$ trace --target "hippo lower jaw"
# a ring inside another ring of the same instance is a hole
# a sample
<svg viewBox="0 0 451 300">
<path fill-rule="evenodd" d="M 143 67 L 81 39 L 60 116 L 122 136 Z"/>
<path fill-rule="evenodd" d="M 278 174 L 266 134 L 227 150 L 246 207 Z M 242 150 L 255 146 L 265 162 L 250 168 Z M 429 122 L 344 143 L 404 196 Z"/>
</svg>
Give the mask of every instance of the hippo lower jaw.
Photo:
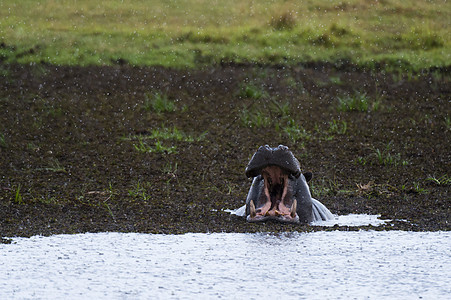
<svg viewBox="0 0 451 300">
<path fill-rule="evenodd" d="M 261 222 L 269 220 L 275 220 L 280 222 L 291 223 L 299 223 L 299 217 L 296 212 L 297 204 L 297 199 L 293 199 L 292 205 L 289 209 L 280 202 L 279 209 L 274 207 L 273 209 L 265 211 L 261 209 L 256 210 L 254 203 L 251 199 L 250 206 L 250 213 L 247 217 L 247 222 Z M 282 204 L 283 208 L 281 210 L 280 208 Z"/>
<path fill-rule="evenodd" d="M 259 206 L 256 209 L 254 200 L 252 198 L 249 204 L 249 214 L 247 217 L 247 221 L 252 222 L 260 222 L 268 220 L 276 220 L 282 222 L 295 223 L 299 223 L 299 217 L 296 212 L 297 208 L 297 200 L 288 195 L 288 182 L 289 180 L 287 172 L 276 166 L 268 166 L 262 170 L 261 174 L 264 179 L 264 190 L 263 197 L 257 201 Z"/>
</svg>

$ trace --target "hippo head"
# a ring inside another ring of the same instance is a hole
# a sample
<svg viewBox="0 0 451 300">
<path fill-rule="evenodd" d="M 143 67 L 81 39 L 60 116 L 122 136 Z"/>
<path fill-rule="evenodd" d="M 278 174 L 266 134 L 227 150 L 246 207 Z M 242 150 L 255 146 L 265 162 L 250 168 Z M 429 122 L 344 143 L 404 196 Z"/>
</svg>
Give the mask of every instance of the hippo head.
<svg viewBox="0 0 451 300">
<path fill-rule="evenodd" d="M 266 145 L 260 147 L 251 159 L 245 171 L 247 177 L 255 177 L 247 200 L 246 210 L 247 220 L 252 222 L 270 219 L 286 222 L 298 222 L 299 218 L 297 212 L 297 199 L 294 197 L 296 181 L 301 180 L 307 180 L 301 173 L 300 164 L 288 147 L 280 145 L 274 149 Z"/>
<path fill-rule="evenodd" d="M 290 174 L 297 178 L 300 176 L 301 172 L 300 168 L 300 164 L 293 154 L 288 148 L 287 146 L 281 145 L 275 148 L 271 148 L 268 144 L 260 147 L 251 159 L 246 168 L 245 173 L 247 177 L 255 177 L 262 174 L 262 170 L 270 166 L 275 166 L 284 171 L 284 173 Z"/>
</svg>

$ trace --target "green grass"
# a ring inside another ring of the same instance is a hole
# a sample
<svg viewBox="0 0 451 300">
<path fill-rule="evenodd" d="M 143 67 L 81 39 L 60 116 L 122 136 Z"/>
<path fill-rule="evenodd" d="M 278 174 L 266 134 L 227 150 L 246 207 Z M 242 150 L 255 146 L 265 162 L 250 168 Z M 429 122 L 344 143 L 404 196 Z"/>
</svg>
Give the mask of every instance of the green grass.
<svg viewBox="0 0 451 300">
<path fill-rule="evenodd" d="M 444 121 L 444 123 L 446 131 L 451 131 L 451 118 L 448 116 L 447 116 Z"/>
<path fill-rule="evenodd" d="M 159 93 L 152 94 L 146 93 L 145 96 L 145 101 L 143 106 L 145 110 L 150 111 L 150 110 L 155 112 L 159 114 L 162 113 L 167 112 L 171 112 L 175 111 L 176 107 L 174 102 L 168 99 L 166 95 L 163 95 Z"/>
<path fill-rule="evenodd" d="M 135 135 L 123 138 L 120 140 L 133 141 L 133 145 L 134 149 L 140 152 L 145 153 L 163 153 L 168 154 L 177 153 L 177 146 L 169 146 L 163 145 L 162 140 L 189 142 L 201 141 L 206 137 L 207 132 L 205 132 L 200 135 L 196 137 L 187 134 L 180 130 L 174 125 L 172 128 L 170 128 L 163 126 L 160 128 L 156 128 L 152 129 L 150 133 L 146 135 Z"/>
<path fill-rule="evenodd" d="M 263 128 L 268 127 L 272 124 L 270 116 L 259 110 L 255 110 L 253 111 L 246 109 L 244 109 L 240 111 L 240 118 L 242 126 L 246 127 L 255 128 Z"/>
<path fill-rule="evenodd" d="M 21 185 L 19 184 L 16 189 L 15 193 L 14 202 L 18 204 L 23 204 L 23 200 L 22 196 L 20 192 L 21 188 Z"/>
<path fill-rule="evenodd" d="M 373 152 L 365 157 L 358 157 L 357 162 L 365 166 L 368 163 L 374 165 L 391 166 L 395 166 L 400 165 L 405 166 L 409 165 L 409 161 L 402 159 L 400 153 L 395 153 L 391 150 L 392 142 L 389 142 L 385 147 L 381 149 L 377 148 L 372 148 Z"/>
<path fill-rule="evenodd" d="M 0 133 L 0 147 L 5 148 L 7 147 L 7 144 L 5 136 L 3 133 Z"/>
<path fill-rule="evenodd" d="M 151 194 L 150 196 L 147 192 L 147 187 L 149 187 L 149 184 L 142 184 L 142 183 L 138 181 L 135 186 L 131 189 L 128 190 L 128 193 L 130 197 L 136 198 L 145 202 L 151 200 Z"/>
<path fill-rule="evenodd" d="M 262 88 L 252 84 L 246 84 L 241 87 L 240 91 L 238 96 L 242 98 L 248 98 L 257 100 L 263 98 L 263 97 L 267 97 L 267 93 Z"/>
<path fill-rule="evenodd" d="M 412 191 L 414 191 L 416 193 L 422 194 L 426 194 L 430 192 L 426 189 L 420 186 L 421 185 L 417 182 L 415 182 L 413 183 L 413 187 Z"/>
<path fill-rule="evenodd" d="M 311 135 L 308 131 L 295 121 L 292 119 L 288 121 L 286 125 L 282 127 L 282 131 L 286 137 L 292 141 L 294 143 L 298 143 L 298 141 L 301 146 L 305 142 L 311 139 Z"/>
<path fill-rule="evenodd" d="M 369 111 L 370 106 L 371 108 L 370 102 L 371 102 L 368 96 L 364 93 L 357 93 L 353 95 L 348 95 L 340 97 L 338 97 L 339 104 L 338 109 L 340 111 L 357 111 L 364 112 Z"/>
<path fill-rule="evenodd" d="M 431 182 L 435 184 L 440 186 L 444 186 L 451 185 L 451 177 L 446 174 L 436 178 L 438 177 L 432 176 L 427 178 L 426 180 Z"/>
<path fill-rule="evenodd" d="M 347 122 L 343 121 L 338 121 L 334 119 L 333 120 L 329 122 L 329 128 L 328 132 L 331 134 L 337 134 L 342 135 L 346 134 L 347 130 Z"/>
<path fill-rule="evenodd" d="M 138 152 L 147 153 L 159 153 L 170 154 L 177 153 L 177 147 L 175 146 L 164 146 L 159 140 L 155 141 L 153 145 L 150 145 L 145 141 L 141 138 L 138 138 L 138 139 L 137 143 L 134 143 L 133 146 Z"/>
<path fill-rule="evenodd" d="M 50 159 L 48 166 L 43 168 L 39 168 L 36 170 L 41 170 L 48 171 L 56 173 L 67 173 L 67 171 L 63 165 L 55 158 L 51 158 L 53 159 Z"/>
<path fill-rule="evenodd" d="M 329 77 L 330 84 L 331 83 L 335 85 L 342 85 L 343 83 L 343 82 L 339 76 L 333 76 Z"/>
<path fill-rule="evenodd" d="M 350 62 L 371 68 L 385 68 L 405 71 L 450 65 L 451 44 L 449 26 L 449 16 L 451 12 L 451 1 L 389 0 L 385 1 L 349 0 L 319 0 L 311 1 L 277 0 L 247 1 L 232 0 L 212 3 L 206 0 L 156 1 L 129 1 L 113 0 L 100 3 L 86 0 L 37 1 L 29 0 L 5 0 L 0 3 L 0 61 L 30 63 L 46 63 L 68 65 L 106 65 L 127 63 L 133 65 L 159 65 L 169 67 L 195 67 L 223 62 L 240 62 L 298 64 L 303 62 L 322 61 L 335 63 Z"/>
<path fill-rule="evenodd" d="M 338 181 L 334 178 L 333 180 L 330 179 L 326 180 L 324 179 L 309 183 L 311 190 L 313 196 L 316 197 L 320 198 L 330 196 L 334 196 L 339 194 L 342 195 L 352 195 L 356 193 L 348 187 L 346 187 L 337 182 Z"/>
<path fill-rule="evenodd" d="M 287 118 L 290 116 L 291 110 L 290 104 L 287 102 L 283 103 L 279 103 L 278 101 L 273 100 L 271 103 L 271 105 L 270 110 L 275 114 L 277 119 L 282 119 L 282 120 Z"/>
</svg>

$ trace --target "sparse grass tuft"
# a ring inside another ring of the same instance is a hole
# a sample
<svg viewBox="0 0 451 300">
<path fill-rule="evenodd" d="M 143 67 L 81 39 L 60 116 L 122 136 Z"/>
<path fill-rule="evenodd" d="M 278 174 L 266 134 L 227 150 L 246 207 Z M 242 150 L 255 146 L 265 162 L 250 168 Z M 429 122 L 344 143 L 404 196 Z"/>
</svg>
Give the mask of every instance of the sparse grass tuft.
<svg viewBox="0 0 451 300">
<path fill-rule="evenodd" d="M 343 82 L 339 76 L 331 76 L 330 78 L 329 76 L 329 80 L 332 84 L 337 85 L 343 85 Z"/>
<path fill-rule="evenodd" d="M 284 119 L 289 117 L 290 113 L 290 105 L 288 102 L 282 103 L 276 102 L 278 101 L 273 100 L 271 103 L 271 111 L 276 114 L 276 118 L 284 120 L 282 119 Z"/>
<path fill-rule="evenodd" d="M 151 196 L 147 193 L 147 190 L 145 186 L 138 181 L 135 186 L 131 189 L 128 190 L 128 192 L 129 196 L 140 199 L 141 200 L 145 202 L 146 202 L 149 200 L 151 200 Z"/>
<path fill-rule="evenodd" d="M 363 165 L 365 165 L 368 163 L 376 165 L 392 166 L 396 166 L 400 165 L 405 166 L 410 163 L 406 160 L 402 160 L 400 153 L 393 154 L 391 150 L 392 142 L 391 142 L 383 149 L 373 148 L 373 152 L 366 157 L 358 157 L 357 162 Z"/>
<path fill-rule="evenodd" d="M 22 196 L 20 192 L 21 188 L 21 185 L 19 184 L 16 189 L 15 192 L 15 197 L 14 202 L 18 204 L 23 204 L 23 200 Z"/>
<path fill-rule="evenodd" d="M 320 183 L 315 183 L 313 182 L 309 183 L 311 190 L 312 194 L 315 197 L 321 198 L 327 196 L 334 196 L 339 194 L 344 195 L 350 195 L 355 194 L 355 192 L 349 188 L 343 186 L 334 178 L 333 180 L 329 179 L 328 180 L 322 179 Z"/>
<path fill-rule="evenodd" d="M 380 165 L 397 165 L 400 160 L 400 155 L 399 153 L 395 154 L 394 155 L 388 152 L 387 148 L 386 151 L 378 149 L 374 149 L 374 153 L 372 154 L 375 158 L 377 163 Z"/>
<path fill-rule="evenodd" d="M 447 131 L 451 131 L 451 118 L 448 116 L 447 116 L 444 121 L 445 129 Z"/>
<path fill-rule="evenodd" d="M 49 171 L 57 173 L 67 173 L 67 171 L 63 165 L 55 158 L 54 158 L 50 160 L 49 165 L 48 167 L 40 168 L 38 168 L 38 170 L 42 170 Z"/>
<path fill-rule="evenodd" d="M 296 123 L 293 119 L 290 119 L 287 123 L 287 125 L 282 128 L 283 133 L 294 143 L 299 142 L 302 144 L 306 141 L 310 140 L 312 136 L 311 135 L 307 130 L 300 125 Z"/>
<path fill-rule="evenodd" d="M 121 140 L 130 141 L 135 141 L 132 146 L 138 151 L 144 153 L 164 153 L 169 154 L 176 153 L 177 146 L 164 146 L 160 140 L 167 140 L 187 142 L 202 141 L 208 132 L 204 132 L 200 135 L 196 137 L 191 136 L 186 134 L 180 130 L 174 125 L 172 128 L 165 127 L 157 128 L 153 129 L 150 134 L 146 135 L 135 135 L 128 137 L 121 138 Z M 152 140 L 154 141 L 153 145 L 147 141 Z"/>
<path fill-rule="evenodd" d="M 143 106 L 145 110 L 150 111 L 150 110 L 155 112 L 159 114 L 162 113 L 167 112 L 171 112 L 175 111 L 175 106 L 174 102 L 168 99 L 166 95 L 163 95 L 159 93 L 156 93 L 152 95 L 146 92 L 145 97 L 145 101 Z"/>
<path fill-rule="evenodd" d="M 260 110 L 254 111 L 250 111 L 246 109 L 243 109 L 240 113 L 240 118 L 241 122 L 244 127 L 249 127 L 262 128 L 269 127 L 271 124 L 271 118 Z"/>
<path fill-rule="evenodd" d="M 446 174 L 436 178 L 438 177 L 432 176 L 428 177 L 426 180 L 431 182 L 439 186 L 444 186 L 451 185 L 451 177 Z"/>
<path fill-rule="evenodd" d="M 339 103 L 339 108 L 338 106 L 339 111 L 359 111 L 363 112 L 368 111 L 369 105 L 369 99 L 365 93 L 355 93 L 357 94 L 338 97 Z"/>
<path fill-rule="evenodd" d="M 420 194 L 426 194 L 430 192 L 426 189 L 420 186 L 421 185 L 417 182 L 414 182 L 413 185 L 413 192 Z"/>
<path fill-rule="evenodd" d="M 247 84 L 242 86 L 239 95 L 239 97 L 244 98 L 248 98 L 257 100 L 263 98 L 263 97 L 267 97 L 267 93 L 260 87 L 255 86 L 257 85 L 251 84 Z"/>
<path fill-rule="evenodd" d="M 151 135 L 146 138 L 153 139 L 163 139 L 167 140 L 169 139 L 173 140 L 189 142 L 198 141 L 202 140 L 205 136 L 206 132 L 205 132 L 201 135 L 199 137 L 195 138 L 193 136 L 185 134 L 184 132 L 180 130 L 175 126 L 171 128 L 163 127 L 154 129 L 151 131 Z"/>
<path fill-rule="evenodd" d="M 0 147 L 2 148 L 6 148 L 7 146 L 7 144 L 5 136 L 3 133 L 0 133 Z"/>
<path fill-rule="evenodd" d="M 381 107 L 381 101 L 382 97 L 379 97 L 375 100 L 371 100 L 367 94 L 358 92 L 353 95 L 346 95 L 341 97 L 337 97 L 339 102 L 338 109 L 340 111 L 358 111 L 363 112 L 378 111 Z"/>
<path fill-rule="evenodd" d="M 346 133 L 347 129 L 347 122 L 343 121 L 336 121 L 335 119 L 329 122 L 329 130 L 328 130 L 330 134 L 336 134 L 343 135 Z"/>
<path fill-rule="evenodd" d="M 133 144 L 133 145 L 136 150 L 143 153 L 161 153 L 170 154 L 177 153 L 176 149 L 178 148 L 175 146 L 171 146 L 167 147 L 162 144 L 161 141 L 156 141 L 153 146 L 149 144 L 140 137 L 139 136 L 137 144 Z"/>
</svg>

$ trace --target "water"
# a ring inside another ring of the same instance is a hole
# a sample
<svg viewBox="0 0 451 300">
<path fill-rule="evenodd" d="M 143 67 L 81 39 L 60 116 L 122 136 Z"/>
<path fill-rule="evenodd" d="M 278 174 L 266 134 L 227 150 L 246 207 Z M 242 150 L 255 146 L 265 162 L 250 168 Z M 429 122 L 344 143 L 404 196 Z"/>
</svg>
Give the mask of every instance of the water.
<svg viewBox="0 0 451 300">
<path fill-rule="evenodd" d="M 324 226 L 331 227 L 335 225 L 358 226 L 365 226 L 370 225 L 377 226 L 385 223 L 392 220 L 381 220 L 379 215 L 356 214 L 342 215 L 335 215 L 330 212 L 321 202 L 315 199 L 311 199 L 313 200 L 312 210 L 313 216 L 313 221 L 310 225 L 317 226 Z M 239 216 L 245 217 L 246 204 L 234 210 L 227 209 L 223 211 Z M 397 220 L 400 221 L 405 221 L 403 220 Z"/>
<path fill-rule="evenodd" d="M 450 232 L 409 232 L 395 231 L 387 232 L 369 231 L 347 232 L 334 231 L 328 232 L 271 234 L 246 234 L 230 233 L 167 235 L 108 233 L 69 235 L 57 235 L 48 237 L 14 238 L 11 245 L 0 244 L 0 299 L 27 299 L 31 298 L 58 299 L 214 299 L 220 298 L 231 299 L 337 299 L 365 298 L 378 299 L 448 299 L 451 294 L 450 282 L 451 268 Z"/>
</svg>

